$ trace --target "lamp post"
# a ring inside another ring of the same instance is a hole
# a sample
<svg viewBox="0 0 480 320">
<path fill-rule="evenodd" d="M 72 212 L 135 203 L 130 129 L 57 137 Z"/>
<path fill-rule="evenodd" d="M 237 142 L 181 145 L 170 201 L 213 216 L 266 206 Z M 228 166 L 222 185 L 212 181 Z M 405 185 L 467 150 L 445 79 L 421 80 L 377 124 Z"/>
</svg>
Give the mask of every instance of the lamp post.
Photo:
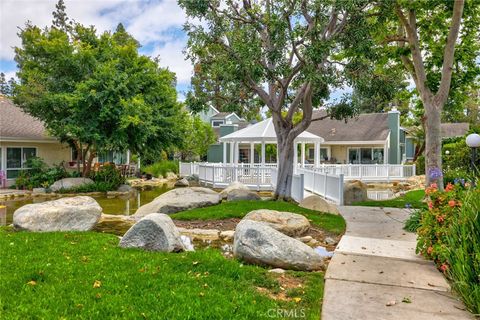
<svg viewBox="0 0 480 320">
<path fill-rule="evenodd" d="M 472 169 L 476 174 L 476 164 L 475 166 L 476 159 L 476 151 L 480 146 L 480 135 L 475 133 L 471 134 L 466 137 L 466 144 L 472 149 L 471 156 L 471 165 Z"/>
</svg>

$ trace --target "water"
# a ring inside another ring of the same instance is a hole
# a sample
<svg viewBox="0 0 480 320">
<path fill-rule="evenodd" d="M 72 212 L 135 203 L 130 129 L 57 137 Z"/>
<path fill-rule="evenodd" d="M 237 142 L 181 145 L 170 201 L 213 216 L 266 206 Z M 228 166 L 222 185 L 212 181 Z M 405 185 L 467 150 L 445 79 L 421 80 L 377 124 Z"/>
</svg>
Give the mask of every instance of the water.
<svg viewBox="0 0 480 320">
<path fill-rule="evenodd" d="M 385 189 L 387 190 L 368 190 L 367 193 L 367 197 L 372 200 L 387 200 L 395 198 L 395 195 L 393 191 L 389 189 Z"/>
<path fill-rule="evenodd" d="M 150 202 L 159 195 L 164 193 L 172 188 L 171 186 L 164 184 L 163 186 L 155 187 L 145 187 L 141 189 L 137 189 L 138 191 L 136 195 L 121 196 L 115 197 L 107 197 L 106 194 L 96 196 L 92 196 L 99 204 L 103 209 L 103 213 L 117 215 L 129 215 L 134 214 L 139 207 Z M 0 225 L 8 225 L 12 223 L 13 217 L 15 210 L 27 204 L 35 203 L 39 203 L 52 200 L 52 198 L 46 198 L 36 197 L 34 198 L 24 199 L 23 198 L 5 201 L 0 201 L 0 205 L 6 205 L 6 214 L 0 211 Z"/>
</svg>

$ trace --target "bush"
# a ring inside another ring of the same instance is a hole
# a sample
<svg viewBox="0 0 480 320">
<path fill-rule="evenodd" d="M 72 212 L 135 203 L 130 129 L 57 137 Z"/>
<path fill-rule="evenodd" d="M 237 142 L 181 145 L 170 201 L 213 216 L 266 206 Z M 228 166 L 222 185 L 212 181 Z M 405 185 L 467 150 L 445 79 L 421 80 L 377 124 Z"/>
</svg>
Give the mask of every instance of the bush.
<svg viewBox="0 0 480 320">
<path fill-rule="evenodd" d="M 415 162 L 416 168 L 416 173 L 417 175 L 421 175 L 425 174 L 425 157 L 424 155 L 420 155 L 416 160 Z"/>
<path fill-rule="evenodd" d="M 172 172 L 176 174 L 178 174 L 179 170 L 179 165 L 178 161 L 162 160 L 164 161 L 157 162 L 151 165 L 144 167 L 143 171 L 148 174 L 150 174 L 155 177 L 160 177 L 160 176 L 164 177 L 166 176 L 168 172 Z"/>
<path fill-rule="evenodd" d="M 465 304 L 470 311 L 475 314 L 480 314 L 480 189 L 477 189 L 467 193 L 464 199 L 464 205 L 459 210 L 459 217 L 452 222 L 447 238 L 447 250 L 446 254 L 448 266 L 448 274 L 452 281 L 453 288 L 462 298 Z"/>
<path fill-rule="evenodd" d="M 103 190 L 93 190 L 96 191 L 108 191 L 115 190 L 121 185 L 126 182 L 125 176 L 124 178 L 121 173 L 114 164 L 107 164 L 101 167 L 100 167 L 98 171 L 91 174 L 91 178 L 95 183 L 98 188 Z M 88 192 L 87 190 L 83 192 Z"/>
<path fill-rule="evenodd" d="M 454 184 L 461 183 L 459 184 L 464 184 L 468 179 L 470 174 L 464 169 L 460 168 L 446 168 L 448 169 L 444 169 L 443 175 L 444 179 L 444 184 L 446 185 L 449 183 Z"/>
<path fill-rule="evenodd" d="M 63 189 L 63 188 L 58 191 L 58 193 L 78 193 L 99 192 L 106 192 L 114 190 L 116 190 L 116 188 L 112 188 L 112 184 L 111 184 L 107 182 L 95 182 L 68 189 Z"/>
<path fill-rule="evenodd" d="M 418 229 L 421 225 L 421 210 L 416 210 L 414 211 L 413 211 L 405 223 L 404 230 L 411 232 L 417 232 Z"/>
<path fill-rule="evenodd" d="M 63 178 L 69 177 L 68 173 L 62 165 L 54 166 L 49 168 L 47 164 L 40 158 L 36 157 L 33 157 L 27 160 L 26 165 L 29 169 L 21 171 L 15 182 L 16 187 L 22 189 L 30 189 L 41 187 L 48 187 L 56 181 Z"/>
</svg>

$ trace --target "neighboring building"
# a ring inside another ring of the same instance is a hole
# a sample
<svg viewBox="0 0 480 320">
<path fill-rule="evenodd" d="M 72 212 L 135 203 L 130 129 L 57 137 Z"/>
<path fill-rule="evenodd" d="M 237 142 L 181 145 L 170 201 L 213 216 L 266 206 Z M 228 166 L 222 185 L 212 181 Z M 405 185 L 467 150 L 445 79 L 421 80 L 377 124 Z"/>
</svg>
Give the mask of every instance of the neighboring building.
<svg viewBox="0 0 480 320">
<path fill-rule="evenodd" d="M 444 139 L 448 138 L 461 137 L 465 136 L 468 132 L 470 128 L 470 124 L 468 123 L 442 123 L 441 126 L 441 130 L 442 138 Z"/>
<path fill-rule="evenodd" d="M 201 119 L 205 122 L 210 124 L 214 130 L 218 138 L 244 128 L 250 124 L 247 121 L 237 115 L 233 112 L 220 112 L 214 107 L 210 106 L 207 110 L 202 112 L 198 114 Z M 217 143 L 210 145 L 207 155 L 207 162 L 223 162 L 223 145 L 217 141 Z M 230 151 L 231 150 L 227 149 L 227 157 L 230 157 Z"/>
<path fill-rule="evenodd" d="M 49 165 L 57 165 L 63 162 L 67 167 L 76 168 L 76 152 L 66 144 L 62 144 L 56 138 L 49 135 L 43 123 L 39 120 L 25 113 L 10 100 L 5 97 L 0 95 L 0 170 L 7 179 L 7 185 L 11 185 L 21 170 L 27 169 L 25 164 L 28 159 L 32 157 L 37 157 L 41 158 Z M 114 162 L 118 164 L 124 163 L 128 163 L 128 153 L 111 152 L 101 152 L 98 158 L 93 162 Z"/>
</svg>

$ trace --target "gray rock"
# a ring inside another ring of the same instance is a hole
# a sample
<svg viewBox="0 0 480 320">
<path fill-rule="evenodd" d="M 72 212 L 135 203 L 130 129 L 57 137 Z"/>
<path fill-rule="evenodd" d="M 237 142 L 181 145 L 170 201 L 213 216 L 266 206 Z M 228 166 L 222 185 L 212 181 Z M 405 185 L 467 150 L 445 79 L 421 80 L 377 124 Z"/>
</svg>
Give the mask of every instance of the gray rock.
<svg viewBox="0 0 480 320">
<path fill-rule="evenodd" d="M 221 195 L 222 199 L 227 199 L 229 193 L 236 190 L 245 190 L 249 191 L 249 188 L 240 182 L 239 181 L 235 181 L 231 183 L 228 186 L 220 192 L 220 197 Z"/>
<path fill-rule="evenodd" d="M 136 217 L 142 217 L 152 213 L 161 213 L 170 214 L 189 209 L 214 205 L 218 204 L 221 199 L 218 193 L 210 189 L 201 187 L 189 187 L 185 188 L 173 189 L 157 197 L 151 202 L 140 207 L 135 214 Z"/>
<path fill-rule="evenodd" d="M 176 187 L 187 187 L 189 186 L 189 182 L 186 178 L 182 178 L 182 179 L 177 180 L 174 185 Z"/>
<path fill-rule="evenodd" d="M 56 192 L 62 189 L 70 189 L 88 184 L 90 184 L 94 183 L 94 181 L 88 178 L 83 178 L 79 177 L 81 178 L 65 178 L 54 182 L 50 187 L 52 191 Z"/>
<path fill-rule="evenodd" d="M 328 202 L 324 199 L 321 197 L 317 195 L 312 195 L 303 199 L 299 204 L 300 207 L 321 212 L 335 214 L 339 214 L 337 207 L 335 205 Z"/>
<path fill-rule="evenodd" d="M 330 237 L 326 237 L 325 239 L 325 243 L 328 245 L 332 245 L 336 243 L 337 241 Z"/>
<path fill-rule="evenodd" d="M 243 219 L 246 220 L 251 220 L 265 223 L 271 227 L 289 236 L 300 236 L 307 232 L 310 226 L 308 219 L 302 215 L 288 212 L 282 212 L 274 210 L 260 209 L 249 212 Z"/>
<path fill-rule="evenodd" d="M 13 223 L 15 228 L 30 231 L 84 231 L 91 230 L 100 219 L 102 211 L 101 207 L 93 198 L 86 196 L 78 196 L 65 198 L 33 204 L 29 204 L 19 208 L 14 212 Z"/>
<path fill-rule="evenodd" d="M 152 213 L 141 219 L 128 230 L 122 238 L 119 244 L 120 247 L 127 248 L 139 248 L 152 251 L 173 252 L 177 252 L 185 250 L 180 234 L 172 220 L 168 215 L 157 213 Z"/>
<path fill-rule="evenodd" d="M 350 181 L 347 181 L 344 186 L 344 204 L 346 205 L 350 205 L 356 202 L 363 201 L 367 201 L 368 199 L 367 194 L 368 186 L 364 183 L 358 180 L 354 180 Z"/>
<path fill-rule="evenodd" d="M 46 189 L 44 188 L 33 188 L 32 190 L 32 194 L 39 194 L 46 193 Z"/>
<path fill-rule="evenodd" d="M 324 261 L 313 249 L 300 241 L 287 236 L 263 223 L 249 220 L 243 220 L 236 226 L 233 248 L 234 256 L 248 263 L 271 266 L 277 268 L 307 271 L 318 270 L 324 268 Z"/>
<path fill-rule="evenodd" d="M 227 200 L 229 201 L 250 200 L 250 201 L 255 200 L 261 200 L 261 198 L 256 192 L 249 190 L 237 189 L 229 192 L 227 196 Z"/>
<path fill-rule="evenodd" d="M 125 184 L 123 184 L 118 187 L 116 191 L 118 192 L 122 192 L 124 193 L 128 192 L 133 193 L 136 191 L 134 188 L 129 185 Z"/>
</svg>

